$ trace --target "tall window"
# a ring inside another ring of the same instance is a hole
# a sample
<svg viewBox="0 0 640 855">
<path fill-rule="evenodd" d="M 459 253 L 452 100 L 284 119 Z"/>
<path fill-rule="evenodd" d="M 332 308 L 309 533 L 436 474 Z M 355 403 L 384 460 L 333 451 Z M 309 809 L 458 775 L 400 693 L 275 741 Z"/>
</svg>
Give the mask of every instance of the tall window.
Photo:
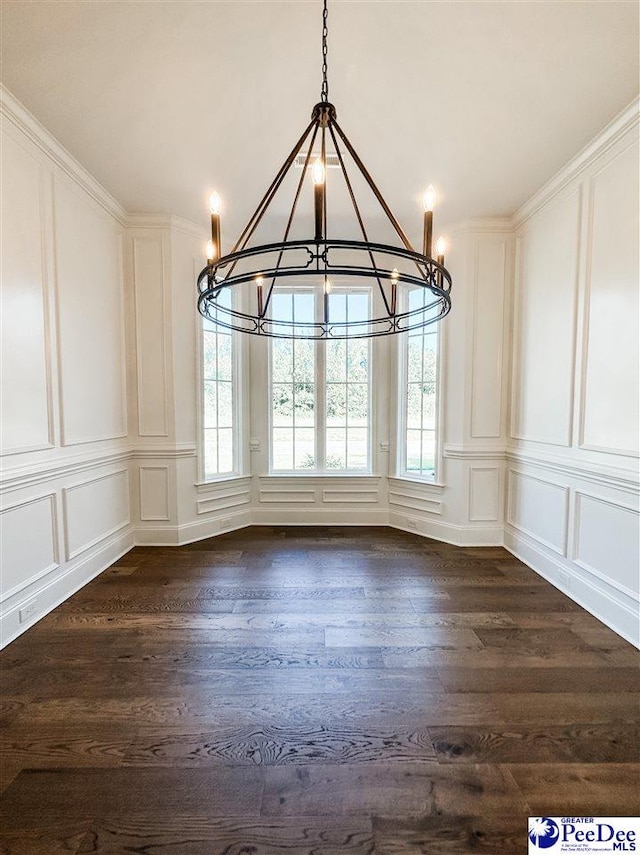
<svg viewBox="0 0 640 855">
<path fill-rule="evenodd" d="M 271 452 L 271 469 L 276 471 L 367 472 L 370 467 L 370 340 L 312 342 L 273 339 L 271 349 Z M 274 316 L 293 322 L 310 322 L 322 316 L 323 295 L 312 291 L 274 292 Z M 334 322 L 365 320 L 368 316 L 369 291 L 356 292 L 337 292 L 329 294 L 329 316 Z"/>
<path fill-rule="evenodd" d="M 435 324 L 406 334 L 405 363 L 404 432 L 405 436 L 404 451 L 404 469 L 406 474 L 433 479 L 435 472 L 436 446 L 437 378 L 437 328 Z M 421 289 L 410 292 L 408 298 L 409 309 L 413 310 L 426 305 L 431 295 Z"/>
<path fill-rule="evenodd" d="M 204 428 L 204 456 L 205 478 L 209 479 L 234 472 L 234 365 L 233 338 L 230 331 L 206 319 L 203 323 Z M 230 307 L 231 295 L 228 291 L 223 293 L 219 299 Z"/>
</svg>

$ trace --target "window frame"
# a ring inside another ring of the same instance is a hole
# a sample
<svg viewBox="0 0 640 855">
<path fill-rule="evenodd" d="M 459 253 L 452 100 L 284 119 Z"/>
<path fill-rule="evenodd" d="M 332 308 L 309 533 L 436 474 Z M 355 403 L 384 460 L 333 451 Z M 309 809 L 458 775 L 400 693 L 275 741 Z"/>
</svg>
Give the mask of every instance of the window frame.
<svg viewBox="0 0 640 855">
<path fill-rule="evenodd" d="M 244 403 L 244 386 L 242 372 L 244 361 L 243 347 L 238 331 L 230 330 L 232 354 L 232 374 L 231 378 L 232 392 L 232 444 L 233 468 L 231 472 L 219 473 L 210 475 L 206 472 L 205 453 L 205 392 L 204 357 L 205 323 L 212 323 L 196 312 L 198 362 L 196 375 L 197 381 L 197 437 L 196 452 L 198 460 L 198 477 L 197 486 L 215 483 L 244 476 L 245 462 L 246 458 L 243 447 L 244 427 L 243 415 Z M 231 295 L 233 307 L 237 308 L 240 302 L 238 295 L 234 288 Z"/>
<path fill-rule="evenodd" d="M 397 433 L 395 470 L 397 477 L 427 485 L 444 486 L 441 478 L 443 458 L 443 451 L 444 385 L 445 374 L 443 356 L 445 352 L 446 323 L 442 320 L 433 324 L 434 332 L 437 337 L 436 350 L 435 410 L 434 425 L 434 467 L 433 474 L 426 475 L 407 469 L 408 389 L 408 349 L 409 333 L 402 333 L 398 338 L 396 353 L 397 361 L 398 391 L 396 395 L 396 429 Z M 425 327 L 423 333 L 430 329 Z"/>
<path fill-rule="evenodd" d="M 363 469 L 331 469 L 315 467 L 311 469 L 274 469 L 273 432 L 273 347 L 270 339 L 268 350 L 268 390 L 267 413 L 268 448 L 268 472 L 269 476 L 320 477 L 330 477 L 369 476 L 373 474 L 373 455 L 375 426 L 374 409 L 374 354 L 373 339 L 365 339 L 368 347 L 368 372 L 367 385 L 368 405 L 367 448 L 367 467 Z M 326 340 L 314 340 L 314 350 L 315 424 L 315 461 L 326 461 L 326 403 L 327 391 L 326 368 Z M 314 293 L 314 315 L 317 321 L 322 321 L 323 305 L 323 294 L 319 286 L 294 285 L 282 289 L 282 293 Z M 333 284 L 331 295 L 363 293 L 367 295 L 371 304 L 375 297 L 372 286 L 349 287 Z"/>
</svg>

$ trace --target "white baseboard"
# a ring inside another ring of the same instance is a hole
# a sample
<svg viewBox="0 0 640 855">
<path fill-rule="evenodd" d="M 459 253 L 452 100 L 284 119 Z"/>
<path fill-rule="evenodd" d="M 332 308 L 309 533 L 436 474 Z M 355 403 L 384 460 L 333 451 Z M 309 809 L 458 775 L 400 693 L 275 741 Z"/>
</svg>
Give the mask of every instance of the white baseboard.
<svg viewBox="0 0 640 855">
<path fill-rule="evenodd" d="M 640 649 L 640 621 L 638 615 L 638 606 L 629 598 L 592 576 L 587 576 L 569 562 L 563 562 L 551 556 L 529 541 L 526 537 L 509 528 L 505 530 L 505 548 L 537 573 L 564 593 L 615 632 Z"/>
<path fill-rule="evenodd" d="M 67 599 L 110 566 L 134 546 L 134 532 L 132 527 L 128 527 L 102 542 L 86 554 L 68 563 L 8 600 L 0 616 L 0 649 L 8 644 L 34 625 Z M 36 607 L 33 616 L 20 623 L 20 611 L 33 601 Z"/>
<path fill-rule="evenodd" d="M 300 526 L 387 526 L 389 522 L 388 510 L 384 508 L 375 508 L 357 509 L 341 507 L 330 508 L 314 507 L 305 506 L 301 508 L 253 508 L 251 515 L 251 523 L 255 525 Z"/>
<path fill-rule="evenodd" d="M 481 525 L 470 523 L 467 527 L 435 520 L 426 519 L 415 514 L 409 515 L 391 512 L 389 516 L 389 523 L 390 527 L 461 547 L 503 546 L 503 527 L 496 523 Z"/>
<path fill-rule="evenodd" d="M 247 527 L 252 524 L 251 515 L 248 509 L 226 513 L 222 516 L 193 522 L 178 526 L 173 525 L 155 526 L 139 525 L 135 531 L 135 544 L 147 546 L 180 546 Z"/>
</svg>

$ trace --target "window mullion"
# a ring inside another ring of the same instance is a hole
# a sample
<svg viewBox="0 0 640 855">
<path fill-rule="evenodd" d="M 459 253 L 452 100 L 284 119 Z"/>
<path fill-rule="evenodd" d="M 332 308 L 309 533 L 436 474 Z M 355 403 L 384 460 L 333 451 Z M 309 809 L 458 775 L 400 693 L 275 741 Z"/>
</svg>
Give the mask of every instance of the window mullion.
<svg viewBox="0 0 640 855">
<path fill-rule="evenodd" d="M 324 341 L 318 341 L 314 343 L 315 351 L 315 401 L 316 417 L 315 421 L 316 427 L 315 433 L 316 439 L 316 469 L 323 471 L 326 467 L 326 396 L 327 392 L 326 379 L 326 345 Z M 322 322 L 323 304 L 324 294 L 315 293 L 315 310 L 317 322 Z"/>
</svg>

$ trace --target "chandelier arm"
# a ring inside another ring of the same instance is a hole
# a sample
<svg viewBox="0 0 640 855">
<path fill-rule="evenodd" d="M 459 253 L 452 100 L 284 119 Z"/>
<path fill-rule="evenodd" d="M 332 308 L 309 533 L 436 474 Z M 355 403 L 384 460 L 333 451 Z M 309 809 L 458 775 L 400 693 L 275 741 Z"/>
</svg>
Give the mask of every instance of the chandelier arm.
<svg viewBox="0 0 640 855">
<path fill-rule="evenodd" d="M 239 238 L 231 251 L 232 254 L 239 250 L 244 248 L 254 232 L 282 182 L 314 125 L 318 123 L 314 117 L 308 125 L 281 167 L 273 181 L 264 195 Z"/>
<path fill-rule="evenodd" d="M 401 226 L 395 217 L 364 164 L 336 120 L 333 120 L 333 124 L 339 135 L 371 190 L 374 194 L 401 240 L 407 249 L 411 250 L 413 249 L 409 240 Z"/>
<path fill-rule="evenodd" d="M 365 243 L 369 245 L 369 238 L 359 208 L 337 139 L 333 130 L 333 123 L 329 122 L 329 129 L 343 175 L 351 200 Z M 390 317 L 393 315 L 390 307 L 379 276 L 376 276 L 377 282 L 384 304 L 386 310 Z M 373 270 L 377 272 L 377 266 L 372 251 L 368 251 Z"/>
<path fill-rule="evenodd" d="M 319 123 L 317 120 L 312 134 L 299 181 L 296 190 L 287 224 L 285 230 L 282 244 L 286 243 L 289 235 L 300 195 L 304 182 L 311 157 L 314 143 L 318 132 Z M 263 311 L 261 317 L 265 317 L 267 312 L 275 283 L 279 270 L 284 251 L 282 248 L 279 253 L 274 274 L 265 300 Z"/>
</svg>

